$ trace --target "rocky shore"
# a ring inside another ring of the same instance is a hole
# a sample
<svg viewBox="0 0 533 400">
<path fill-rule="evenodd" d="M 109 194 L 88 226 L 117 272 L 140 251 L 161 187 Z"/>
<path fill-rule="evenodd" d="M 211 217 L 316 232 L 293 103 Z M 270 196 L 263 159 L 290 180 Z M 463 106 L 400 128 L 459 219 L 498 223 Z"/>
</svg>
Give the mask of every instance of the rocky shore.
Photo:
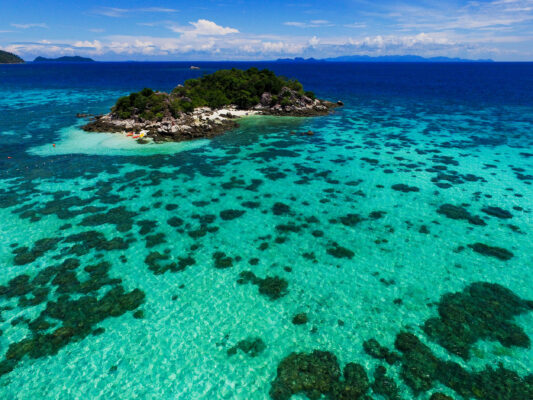
<svg viewBox="0 0 533 400">
<path fill-rule="evenodd" d="M 169 113 L 161 118 L 156 120 L 145 119 L 135 116 L 124 119 L 114 112 L 99 116 L 92 117 L 90 122 L 81 128 L 89 132 L 134 132 L 136 137 L 142 131 L 147 133 L 144 139 L 148 138 L 157 142 L 174 141 L 184 141 L 202 138 L 211 138 L 238 127 L 237 119 L 242 117 L 252 115 L 265 115 L 306 117 L 326 115 L 334 108 L 343 105 L 340 101 L 336 103 L 300 95 L 296 91 L 284 87 L 281 92 L 286 100 L 284 105 L 277 103 L 273 104 L 273 94 L 266 92 L 262 94 L 261 101 L 250 109 L 238 109 L 235 105 L 218 109 L 213 109 L 209 107 L 199 107 L 190 112 L 182 112 L 175 116 Z"/>
</svg>

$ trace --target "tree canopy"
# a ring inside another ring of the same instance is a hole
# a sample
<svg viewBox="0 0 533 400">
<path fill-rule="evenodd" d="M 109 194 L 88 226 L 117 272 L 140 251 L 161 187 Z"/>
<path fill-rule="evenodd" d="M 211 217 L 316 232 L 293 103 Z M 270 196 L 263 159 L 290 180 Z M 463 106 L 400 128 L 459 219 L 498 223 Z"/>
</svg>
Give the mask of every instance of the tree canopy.
<svg viewBox="0 0 533 400">
<path fill-rule="evenodd" d="M 302 84 L 296 80 L 290 80 L 284 77 L 276 76 L 274 72 L 264 69 L 251 68 L 247 70 L 232 69 L 228 70 L 220 70 L 214 73 L 195 79 L 189 79 L 174 89 L 170 94 L 157 92 L 147 88 L 119 99 L 113 108 L 112 113 L 123 119 L 138 116 L 144 119 L 161 119 L 167 115 L 176 116 L 183 112 L 189 112 L 198 107 L 208 106 L 215 109 L 230 105 L 235 105 L 241 109 L 248 109 L 260 103 L 262 94 L 268 92 L 271 96 L 271 105 L 278 103 L 287 104 L 288 91 L 283 91 L 282 88 L 289 88 L 293 94 L 315 98 L 313 92 L 304 92 Z"/>
</svg>

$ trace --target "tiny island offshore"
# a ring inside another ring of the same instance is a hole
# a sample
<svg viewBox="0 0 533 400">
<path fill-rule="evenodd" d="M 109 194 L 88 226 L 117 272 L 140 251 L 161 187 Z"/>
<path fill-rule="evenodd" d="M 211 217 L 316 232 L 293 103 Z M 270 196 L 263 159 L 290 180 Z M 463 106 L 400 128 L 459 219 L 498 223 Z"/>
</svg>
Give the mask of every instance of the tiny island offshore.
<svg viewBox="0 0 533 400">
<path fill-rule="evenodd" d="M 298 81 L 279 76 L 270 70 L 253 68 L 243 70 L 242 69 L 221 70 L 196 79 L 190 79 L 179 85 L 169 93 L 161 92 L 146 88 L 138 92 L 119 98 L 108 114 L 93 117 L 82 129 L 91 132 L 119 132 L 133 137 L 144 144 L 149 138 L 156 142 L 181 141 L 214 137 L 238 126 L 237 119 L 247 115 L 265 115 L 306 117 L 327 115 L 336 107 L 344 105 L 341 101 L 333 102 L 316 98 L 313 92 L 304 90 L 303 85 Z"/>
</svg>

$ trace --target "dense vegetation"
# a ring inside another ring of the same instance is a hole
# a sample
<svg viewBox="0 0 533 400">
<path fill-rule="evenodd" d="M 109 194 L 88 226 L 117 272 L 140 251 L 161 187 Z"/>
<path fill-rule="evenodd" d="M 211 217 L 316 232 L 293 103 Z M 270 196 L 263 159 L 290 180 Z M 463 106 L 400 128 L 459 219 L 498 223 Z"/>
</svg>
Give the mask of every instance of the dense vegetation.
<svg viewBox="0 0 533 400">
<path fill-rule="evenodd" d="M 272 71 L 266 69 L 262 70 L 251 68 L 246 71 L 235 69 L 221 70 L 197 79 L 191 79 L 175 88 L 170 94 L 157 92 L 147 88 L 119 99 L 113 108 L 112 113 L 123 119 L 138 116 L 144 119 L 161 119 L 165 116 L 177 116 L 183 112 L 189 112 L 198 107 L 208 106 L 215 109 L 230 105 L 235 105 L 241 109 L 248 109 L 260 103 L 262 95 L 267 92 L 270 96 L 268 105 L 282 104 L 282 106 L 290 105 L 290 96 L 305 96 L 315 99 L 313 92 L 304 92 L 302 84 L 295 80 L 289 80 L 283 77 L 276 76 Z"/>
<path fill-rule="evenodd" d="M 0 50 L 0 64 L 11 64 L 24 63 L 24 60 L 18 56 L 12 53 Z"/>
</svg>

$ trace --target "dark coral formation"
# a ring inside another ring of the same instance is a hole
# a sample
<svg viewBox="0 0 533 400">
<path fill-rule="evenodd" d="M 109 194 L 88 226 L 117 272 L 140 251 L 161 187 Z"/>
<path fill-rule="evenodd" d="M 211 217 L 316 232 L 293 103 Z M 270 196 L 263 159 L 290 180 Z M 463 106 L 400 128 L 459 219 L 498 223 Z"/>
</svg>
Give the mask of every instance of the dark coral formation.
<svg viewBox="0 0 533 400">
<path fill-rule="evenodd" d="M 257 285 L 259 289 L 259 293 L 265 295 L 271 300 L 275 300 L 286 295 L 288 287 L 288 282 L 284 279 L 277 276 L 272 277 L 268 276 L 263 279 L 256 276 L 253 272 L 249 271 L 244 271 L 239 274 L 239 278 L 236 283 L 243 284 L 252 283 L 253 285 Z"/>
<path fill-rule="evenodd" d="M 438 392 L 433 394 L 432 394 L 429 400 L 453 400 L 453 398 L 442 393 Z"/>
<path fill-rule="evenodd" d="M 40 358 L 56 354 L 59 350 L 71 342 L 82 340 L 94 331 L 97 332 L 95 325 L 109 317 L 117 317 L 136 309 L 144 302 L 145 293 L 138 289 L 126 292 L 120 280 L 109 277 L 110 263 L 104 262 L 84 267 L 84 274 L 89 277 L 82 281 L 77 271 L 81 263 L 76 259 L 66 259 L 62 264 L 44 268 L 32 280 L 29 275 L 19 275 L 8 282 L 7 286 L 0 286 L 0 297 L 18 298 L 20 307 L 29 307 L 45 302 L 53 288 L 58 296 L 56 300 L 50 300 L 34 320 L 24 320 L 32 334 L 18 342 L 11 343 L 8 348 L 4 360 L 0 362 L 0 373 L 9 373 L 26 356 L 33 358 Z"/>
<path fill-rule="evenodd" d="M 352 251 L 342 246 L 335 242 L 334 242 L 330 244 L 330 245 L 326 250 L 327 253 L 336 258 L 346 258 L 351 259 L 356 254 Z"/>
<path fill-rule="evenodd" d="M 216 269 L 223 269 L 232 267 L 233 265 L 233 258 L 228 256 L 225 253 L 218 251 L 213 254 L 214 265 Z"/>
<path fill-rule="evenodd" d="M 305 394 L 309 399 L 317 400 L 324 396 L 331 399 L 347 400 L 352 399 L 358 399 L 365 394 L 369 386 L 368 378 L 363 367 L 357 364 L 350 363 L 345 366 L 343 373 L 345 379 L 341 380 L 341 371 L 336 356 L 329 352 L 315 350 L 311 354 L 301 353 L 292 353 L 281 361 L 277 369 L 277 375 L 271 386 L 270 393 L 271 398 L 275 400 L 289 400 L 293 394 Z"/>
<path fill-rule="evenodd" d="M 15 265 L 24 265 L 32 262 L 44 255 L 47 252 L 56 249 L 59 242 L 60 242 L 60 238 L 45 238 L 36 241 L 31 249 L 27 247 L 22 247 L 14 249 L 13 253 L 16 254 L 14 261 Z"/>
<path fill-rule="evenodd" d="M 391 378 L 386 376 L 386 368 L 382 366 L 378 366 L 374 373 L 374 381 L 371 386 L 373 392 L 384 397 L 387 400 L 401 400 L 398 387 L 395 381 Z"/>
<path fill-rule="evenodd" d="M 228 349 L 227 352 L 228 356 L 231 356 L 237 354 L 237 351 L 240 350 L 251 357 L 255 357 L 262 353 L 266 349 L 266 345 L 262 339 L 258 337 L 251 337 L 238 342 L 236 345 Z"/>
<path fill-rule="evenodd" d="M 292 319 L 292 323 L 295 325 L 303 325 L 307 323 L 308 321 L 308 317 L 306 313 L 299 313 L 295 315 L 294 316 Z"/>
<path fill-rule="evenodd" d="M 486 244 L 480 242 L 468 245 L 474 251 L 485 256 L 494 257 L 502 261 L 506 261 L 512 258 L 514 254 L 508 250 L 500 247 L 486 245 Z"/>
<path fill-rule="evenodd" d="M 512 322 L 512 318 L 525 312 L 533 310 L 533 301 L 522 300 L 511 291 L 501 285 L 484 282 L 476 282 L 466 287 L 462 292 L 448 293 L 442 296 L 438 306 L 439 317 L 428 319 L 423 328 L 427 335 L 449 351 L 468 360 L 470 348 L 479 340 L 489 340 L 498 341 L 504 346 L 508 347 L 512 346 L 529 347 L 530 340 L 521 327 Z"/>
<path fill-rule="evenodd" d="M 437 209 L 437 213 L 441 214 L 451 219 L 460 220 L 467 220 L 470 224 L 482 226 L 486 225 L 485 221 L 479 217 L 471 214 L 463 207 L 457 206 L 450 204 L 444 204 Z"/>
<path fill-rule="evenodd" d="M 228 210 L 224 210 L 220 212 L 220 217 L 224 220 L 232 220 L 238 218 L 244 214 L 245 212 L 245 210 L 238 210 L 230 209 Z"/>
<path fill-rule="evenodd" d="M 350 213 L 345 216 L 340 217 L 339 220 L 343 225 L 352 227 L 365 220 L 360 215 L 352 213 Z"/>
<path fill-rule="evenodd" d="M 133 218 L 138 214 L 127 210 L 123 205 L 118 207 L 107 210 L 103 213 L 99 214 L 94 214 L 86 217 L 81 221 L 81 225 L 86 226 L 97 226 L 105 224 L 114 224 L 119 232 L 126 232 L 132 229 L 133 222 Z"/>
<path fill-rule="evenodd" d="M 509 219 L 513 217 L 513 216 L 509 211 L 501 209 L 500 207 L 492 206 L 488 206 L 483 208 L 480 210 L 487 214 L 501 219 Z"/>
<path fill-rule="evenodd" d="M 449 361 L 442 361 L 435 357 L 431 350 L 414 335 L 410 333 L 402 332 L 396 337 L 395 347 L 403 353 L 402 362 L 401 377 L 415 394 L 429 390 L 438 381 L 452 389 L 465 399 L 475 398 L 482 400 L 525 400 L 533 398 L 533 375 L 529 375 L 523 378 L 516 373 L 507 369 L 500 365 L 495 369 L 489 366 L 478 372 L 469 372 L 455 362 Z"/>
<path fill-rule="evenodd" d="M 391 365 L 396 363 L 401 357 L 396 353 L 391 351 L 387 348 L 383 346 L 381 346 L 379 342 L 375 339 L 372 338 L 363 342 L 363 348 L 366 353 L 376 359 L 384 360 Z"/>
<path fill-rule="evenodd" d="M 414 192 L 419 192 L 420 190 L 418 187 L 406 185 L 407 184 L 396 184 L 391 186 L 393 190 L 398 191 L 405 192 L 403 193 Z"/>
</svg>

